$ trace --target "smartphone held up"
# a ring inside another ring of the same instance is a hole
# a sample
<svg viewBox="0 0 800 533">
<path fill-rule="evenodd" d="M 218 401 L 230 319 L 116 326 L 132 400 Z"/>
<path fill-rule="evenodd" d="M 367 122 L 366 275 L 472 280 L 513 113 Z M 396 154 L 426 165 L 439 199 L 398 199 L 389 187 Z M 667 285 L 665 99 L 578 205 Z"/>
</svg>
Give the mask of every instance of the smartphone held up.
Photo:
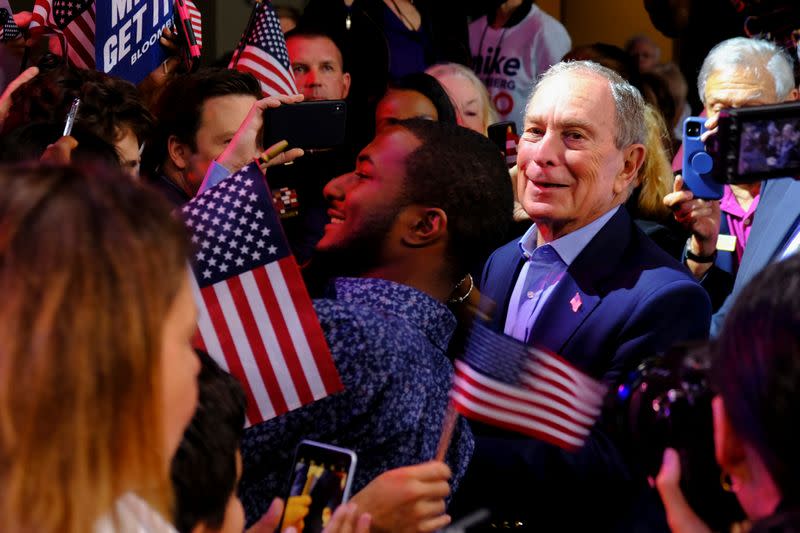
<svg viewBox="0 0 800 533">
<path fill-rule="evenodd" d="M 306 101 L 267 109 L 264 113 L 264 123 L 262 143 L 266 147 L 271 146 L 282 140 L 287 140 L 289 148 L 301 148 L 307 151 L 330 149 L 341 145 L 345 143 L 347 109 L 345 100 L 325 100 L 323 101 Z"/>
<path fill-rule="evenodd" d="M 304 439 L 298 446 L 289 480 L 289 487 L 286 493 L 286 504 L 279 531 L 291 526 L 301 533 L 319 533 L 324 529 L 337 507 L 348 501 L 356 464 L 356 453 L 350 450 Z"/>
<path fill-rule="evenodd" d="M 703 142 L 700 138 L 704 132 L 705 117 L 688 117 L 684 124 L 684 142 L 683 173 L 684 181 L 697 198 L 721 199 L 723 184 L 742 184 L 758 182 L 766 179 L 800 175 L 800 102 L 789 103 L 741 108 L 722 109 L 718 118 L 718 131 Z"/>
</svg>

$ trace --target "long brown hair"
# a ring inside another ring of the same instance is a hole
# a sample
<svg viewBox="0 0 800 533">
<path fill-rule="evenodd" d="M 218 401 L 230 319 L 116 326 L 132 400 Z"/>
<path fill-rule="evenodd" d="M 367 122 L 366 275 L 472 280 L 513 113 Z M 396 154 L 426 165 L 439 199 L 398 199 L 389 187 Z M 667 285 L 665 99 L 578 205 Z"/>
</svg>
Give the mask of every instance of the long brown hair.
<svg viewBox="0 0 800 533">
<path fill-rule="evenodd" d="M 98 518 L 110 512 L 116 499 L 132 490 L 157 509 L 167 512 L 171 496 L 162 433 L 160 356 L 162 323 L 185 275 L 187 248 L 183 227 L 156 193 L 145 189 L 120 174 L 109 170 L 24 166 L 0 168 L 0 354 L 0 514 L 4 530 L 69 533 L 91 531 Z"/>
</svg>

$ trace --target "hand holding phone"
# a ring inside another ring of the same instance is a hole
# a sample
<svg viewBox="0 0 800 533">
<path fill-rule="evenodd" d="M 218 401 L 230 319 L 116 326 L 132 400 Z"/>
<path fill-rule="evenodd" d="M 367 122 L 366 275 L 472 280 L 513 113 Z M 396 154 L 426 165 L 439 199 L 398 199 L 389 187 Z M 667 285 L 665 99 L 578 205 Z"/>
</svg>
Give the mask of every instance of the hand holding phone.
<svg viewBox="0 0 800 533">
<path fill-rule="evenodd" d="M 323 101 L 306 101 L 267 109 L 264 113 L 264 129 L 262 142 L 263 146 L 270 146 L 281 140 L 286 140 L 291 148 L 301 148 L 305 150 L 324 149 L 342 145 L 345 141 L 347 108 L 344 100 L 325 100 Z"/>
<path fill-rule="evenodd" d="M 706 118 L 701 117 L 688 117 L 684 122 L 682 173 L 683 181 L 693 194 L 695 198 L 719 200 L 723 195 L 723 184 L 715 181 L 712 174 L 714 168 L 712 157 L 706 152 L 704 143 L 701 137 L 706 130 L 705 125 Z"/>
</svg>

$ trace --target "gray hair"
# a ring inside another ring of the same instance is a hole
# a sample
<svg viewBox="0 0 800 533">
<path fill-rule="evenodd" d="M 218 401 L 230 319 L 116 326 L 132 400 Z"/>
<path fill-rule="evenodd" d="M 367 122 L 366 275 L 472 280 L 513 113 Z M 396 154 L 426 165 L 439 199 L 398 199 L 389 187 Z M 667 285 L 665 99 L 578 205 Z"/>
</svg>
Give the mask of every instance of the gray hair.
<svg viewBox="0 0 800 533">
<path fill-rule="evenodd" d="M 744 69 L 760 80 L 768 74 L 774 85 L 776 95 L 779 101 L 784 101 L 794 87 L 793 63 L 788 54 L 775 44 L 769 41 L 758 39 L 750 39 L 743 37 L 737 37 L 723 41 L 712 48 L 703 63 L 698 76 L 697 87 L 701 101 L 705 104 L 705 89 L 708 78 L 714 73 L 721 72 L 728 72 L 739 69 Z"/>
<path fill-rule="evenodd" d="M 617 73 L 612 70 L 592 61 L 581 60 L 583 61 L 568 61 L 555 64 L 542 74 L 533 89 L 526 108 L 526 115 L 535 94 L 544 82 L 557 76 L 568 73 L 582 72 L 601 77 L 607 80 L 615 106 L 616 130 L 614 138 L 618 150 L 633 144 L 644 144 L 646 137 L 645 102 L 640 92 Z"/>
</svg>

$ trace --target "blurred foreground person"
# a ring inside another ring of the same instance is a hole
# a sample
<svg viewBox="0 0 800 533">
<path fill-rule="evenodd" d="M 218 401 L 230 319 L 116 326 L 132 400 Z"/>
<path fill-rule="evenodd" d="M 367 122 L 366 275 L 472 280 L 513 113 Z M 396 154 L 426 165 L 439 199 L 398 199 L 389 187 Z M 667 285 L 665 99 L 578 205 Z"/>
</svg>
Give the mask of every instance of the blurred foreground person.
<svg viewBox="0 0 800 533">
<path fill-rule="evenodd" d="M 0 168 L 0 223 L 3 229 L 0 245 L 0 291 L 5 299 L 0 311 L 0 507 L 4 530 L 64 533 L 119 531 L 174 532 L 166 520 L 172 500 L 169 476 L 169 463 L 196 408 L 198 361 L 189 342 L 195 330 L 196 315 L 186 267 L 188 245 L 181 223 L 170 215 L 170 207 L 156 194 L 109 170 L 26 166 Z"/>
<path fill-rule="evenodd" d="M 713 349 L 712 383 L 718 394 L 712 402 L 716 459 L 727 478 L 726 482 L 753 524 L 751 533 L 800 531 L 800 511 L 795 483 L 800 463 L 796 448 L 800 430 L 792 421 L 800 417 L 800 329 L 800 256 L 795 256 L 765 267 L 739 295 L 727 316 L 717 343 Z M 668 448 L 656 483 L 665 505 L 671 529 L 674 533 L 710 531 L 690 509 L 680 490 L 680 462 L 676 452 Z"/>
<path fill-rule="evenodd" d="M 196 412 L 172 461 L 171 476 L 175 492 L 174 523 L 180 533 L 242 533 L 245 521 L 244 510 L 236 491 L 242 472 L 242 460 L 239 448 L 245 422 L 246 398 L 239 381 L 226 372 L 207 354 L 199 352 L 201 370 L 198 378 L 199 398 Z M 365 533 L 369 531 L 370 515 L 359 512 L 352 503 L 336 508 L 322 533 Z M 247 533 L 271 533 L 276 530 L 284 507 L 282 500 L 275 498 L 265 516 Z M 308 505 L 293 504 L 291 497 L 287 509 L 287 518 L 291 512 L 308 513 Z M 285 518 L 287 524 L 291 519 Z"/>
</svg>

